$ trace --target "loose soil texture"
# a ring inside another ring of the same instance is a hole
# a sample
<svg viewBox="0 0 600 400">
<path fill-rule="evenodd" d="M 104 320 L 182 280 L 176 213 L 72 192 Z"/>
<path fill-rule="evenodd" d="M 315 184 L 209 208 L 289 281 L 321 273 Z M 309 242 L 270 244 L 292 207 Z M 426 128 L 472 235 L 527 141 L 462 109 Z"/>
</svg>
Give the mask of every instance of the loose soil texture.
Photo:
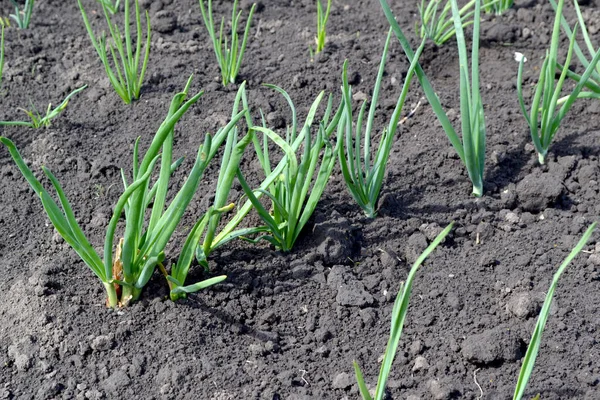
<svg viewBox="0 0 600 400">
<path fill-rule="evenodd" d="M 549 40 L 554 12 L 544 0 L 519 1 L 504 16 L 486 16 L 482 24 L 481 75 L 488 139 L 484 198 L 472 199 L 467 175 L 426 101 L 397 133 L 376 220 L 367 220 L 349 196 L 337 167 L 309 225 L 291 253 L 283 254 L 263 245 L 237 242 L 212 254 L 210 275 L 227 274 L 227 281 L 176 303 L 170 302 L 165 281 L 157 272 L 137 304 L 117 311 L 105 309 L 103 286 L 52 228 L 38 200 L 4 149 L 0 148 L 0 257 L 3 263 L 0 285 L 0 399 L 358 399 L 351 361 L 358 360 L 369 383 L 374 385 L 387 340 L 393 300 L 414 259 L 446 223 L 456 221 L 451 237 L 432 254 L 418 274 L 401 343 L 388 386 L 390 399 L 510 399 L 542 300 L 555 271 L 590 223 L 599 218 L 600 103 L 580 100 L 563 123 L 544 166 L 538 165 L 517 100 L 515 50 L 527 54 L 525 87 L 534 84 Z M 47 129 L 5 128 L 0 133 L 12 139 L 39 177 L 44 164 L 58 176 L 92 245 L 101 248 L 105 228 L 121 187 L 119 168 L 130 170 L 134 138 L 141 136 L 141 147 L 146 146 L 167 112 L 169 101 L 193 73 L 192 94 L 204 88 L 205 94 L 176 127 L 175 156 L 188 156 L 174 178 L 174 188 L 181 183 L 206 132 L 214 132 L 228 121 L 237 86 L 223 87 L 196 0 L 142 0 L 153 25 L 151 57 L 140 100 L 126 106 L 112 89 L 86 34 L 76 1 L 37 0 L 30 30 L 6 30 L 6 66 L 0 94 L 0 119 L 22 118 L 19 107 L 55 105 L 76 86 L 89 85 Z M 342 64 L 348 58 L 351 83 L 357 98 L 370 96 L 388 26 L 377 0 L 333 0 L 326 49 L 311 62 L 308 49 L 313 43 L 316 9 L 314 0 L 260 0 L 239 81 L 246 80 L 254 116 L 261 107 L 270 125 L 280 131 L 292 119 L 283 98 L 260 84 L 273 83 L 287 90 L 296 104 L 301 121 L 321 89 L 339 102 Z M 600 399 L 600 244 L 598 233 L 561 279 L 526 398 L 541 392 L 542 399 Z M 455 125 L 460 125 L 456 44 L 451 39 L 444 47 L 426 46 L 421 62 Z M 398 42 L 392 41 L 375 129 L 379 132 L 390 117 L 408 67 Z M 169 262 L 176 259 L 187 231 L 206 209 L 217 174 L 217 161 L 209 170 L 168 251 Z M 400 23 L 414 44 L 417 1 L 392 1 Z M 600 14 L 592 0 L 583 6 L 594 43 L 600 43 Z M 259 182 L 258 165 L 249 152 L 243 167 L 246 175 Z M 95 27 L 102 29 L 101 11 L 95 2 L 84 1 Z M 414 108 L 424 94 L 414 82 L 404 111 Z M 231 1 L 214 1 L 216 15 L 230 15 Z M 196 266 L 189 282 L 206 277 Z M 243 191 L 235 185 L 231 201 L 238 201 Z M 13 11 L 7 1 L 0 8 L 4 16 Z M 260 222 L 253 213 L 246 224 Z M 575 21 L 570 4 L 567 19 Z"/>
</svg>

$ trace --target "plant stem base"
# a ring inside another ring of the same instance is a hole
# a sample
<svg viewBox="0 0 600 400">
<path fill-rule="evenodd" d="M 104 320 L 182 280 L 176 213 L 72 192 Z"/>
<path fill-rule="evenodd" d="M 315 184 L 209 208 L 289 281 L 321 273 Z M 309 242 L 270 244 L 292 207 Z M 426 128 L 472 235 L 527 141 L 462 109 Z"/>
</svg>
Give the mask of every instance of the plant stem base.
<svg viewBox="0 0 600 400">
<path fill-rule="evenodd" d="M 544 153 L 545 154 L 541 153 L 538 153 L 538 160 L 540 164 L 540 165 L 544 165 L 545 164 L 546 154 Z"/>
<path fill-rule="evenodd" d="M 118 299 L 115 287 L 112 283 L 109 283 L 103 282 L 103 284 L 107 293 L 107 307 L 113 308 L 117 307 L 119 302 Z"/>
</svg>

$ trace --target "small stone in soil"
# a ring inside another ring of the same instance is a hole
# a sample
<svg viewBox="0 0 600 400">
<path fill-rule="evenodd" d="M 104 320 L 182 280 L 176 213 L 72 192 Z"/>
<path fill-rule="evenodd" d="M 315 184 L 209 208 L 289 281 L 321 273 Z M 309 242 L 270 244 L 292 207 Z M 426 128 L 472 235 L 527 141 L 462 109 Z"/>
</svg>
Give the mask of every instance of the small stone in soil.
<svg viewBox="0 0 600 400">
<path fill-rule="evenodd" d="M 443 229 L 439 224 L 435 223 L 430 223 L 428 224 L 424 224 L 419 227 L 419 231 L 424 234 L 427 238 L 427 239 L 431 241 L 435 239 L 442 231 Z"/>
<path fill-rule="evenodd" d="M 425 371 L 429 368 L 429 364 L 425 358 L 421 356 L 420 356 L 415 359 L 415 361 L 414 365 L 412 369 L 413 372 L 417 372 L 422 370 L 426 370 Z"/>
<path fill-rule="evenodd" d="M 595 265 L 597 266 L 600 265 L 600 254 L 596 253 L 594 253 L 590 255 L 588 259 L 588 264 Z"/>
<path fill-rule="evenodd" d="M 561 180 L 555 176 L 548 173 L 544 173 L 537 175 L 531 174 L 527 176 L 517 184 L 516 191 L 523 210 L 531 212 L 540 212 L 554 203 L 561 194 L 563 186 Z"/>
<path fill-rule="evenodd" d="M 374 310 L 371 308 L 367 308 L 369 309 L 363 309 L 359 310 L 359 314 L 362 319 L 362 320 L 366 327 L 372 327 L 374 324 L 376 318 L 376 314 Z"/>
<path fill-rule="evenodd" d="M 121 389 L 129 385 L 130 381 L 129 377 L 127 375 L 124 371 L 120 370 L 116 370 L 106 379 L 102 383 L 103 388 L 107 391 L 113 393 L 117 393 Z"/>
<path fill-rule="evenodd" d="M 528 318 L 537 315 L 540 309 L 540 304 L 534 297 L 531 293 L 525 292 L 523 293 L 517 293 L 513 294 L 506 307 L 508 312 L 515 316 L 519 318 Z"/>
<path fill-rule="evenodd" d="M 462 345 L 462 355 L 468 361 L 474 364 L 489 364 L 504 361 L 516 361 L 521 355 L 519 339 L 509 326 L 500 325 L 492 329 L 487 330 L 481 333 L 468 336 L 464 341 Z"/>
<path fill-rule="evenodd" d="M 414 357 L 415 356 L 419 354 L 423 351 L 424 347 L 422 342 L 419 340 L 415 340 L 411 345 L 409 349 L 410 355 L 411 353 Z"/>
<path fill-rule="evenodd" d="M 357 91 L 352 97 L 354 101 L 363 101 L 367 100 L 368 96 L 363 92 L 361 91 Z"/>
<path fill-rule="evenodd" d="M 336 298 L 337 303 L 343 306 L 355 306 L 362 307 L 371 305 L 375 302 L 373 296 L 366 291 L 363 284 L 358 281 L 352 281 L 347 284 L 343 284 L 339 287 L 338 292 Z"/>
<path fill-rule="evenodd" d="M 158 32 L 163 33 L 169 33 L 174 31 L 177 26 L 177 17 L 174 12 L 168 11 L 160 11 L 156 13 L 152 22 L 152 29 Z"/>
<path fill-rule="evenodd" d="M 334 265 L 331 269 L 327 277 L 327 283 L 329 287 L 333 289 L 337 289 L 343 284 L 347 281 L 347 279 L 345 271 L 345 267 L 340 265 Z"/>
<path fill-rule="evenodd" d="M 518 224 L 520 222 L 520 218 L 519 217 L 516 213 L 510 212 L 508 212 L 505 216 L 505 220 L 510 223 L 514 224 Z"/>
<path fill-rule="evenodd" d="M 438 400 L 444 400 L 453 398 L 453 394 L 454 390 L 446 385 L 442 384 L 437 380 L 433 380 L 428 381 L 427 385 L 431 394 L 433 399 Z"/>
<path fill-rule="evenodd" d="M 354 377 L 347 373 L 343 372 L 336 375 L 333 380 L 333 387 L 336 389 L 346 389 L 350 387 L 354 384 Z"/>
<path fill-rule="evenodd" d="M 91 347 L 93 350 L 100 351 L 104 351 L 109 350 L 112 348 L 114 335 L 100 335 L 102 336 L 98 336 L 92 340 Z"/>
</svg>

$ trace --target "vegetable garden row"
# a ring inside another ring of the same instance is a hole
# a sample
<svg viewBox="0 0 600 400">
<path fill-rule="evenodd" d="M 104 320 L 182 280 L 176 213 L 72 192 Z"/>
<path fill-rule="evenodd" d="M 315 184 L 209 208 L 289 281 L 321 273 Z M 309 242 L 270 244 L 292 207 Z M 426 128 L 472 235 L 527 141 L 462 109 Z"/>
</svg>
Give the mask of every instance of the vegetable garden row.
<svg viewBox="0 0 600 400">
<path fill-rule="evenodd" d="M 20 153 L 18 138 L 1 135 L 0 139 L 19 171 L 37 195 L 50 222 L 61 237 L 102 282 L 108 308 L 124 309 L 139 300 L 142 292 L 159 272 L 168 286 L 170 299 L 175 301 L 227 280 L 227 275 L 212 276 L 211 259 L 217 249 L 228 249 L 239 239 L 253 244 L 263 241 L 282 253 L 294 252 L 296 243 L 305 233 L 337 167 L 350 196 L 368 219 L 377 219 L 386 180 L 386 171 L 399 129 L 416 111 L 405 109 L 408 93 L 418 84 L 471 181 L 474 197 L 486 196 L 486 114 L 489 108 L 480 91 L 480 36 L 482 15 L 502 15 L 514 5 L 504 0 L 473 0 L 460 9 L 456 0 L 420 2 L 416 31 L 422 39 L 414 50 L 386 0 L 379 3 L 390 27 L 381 54 L 371 98 L 359 104 L 350 82 L 347 62 L 342 65 L 341 93 L 320 92 L 307 109 L 297 107 L 285 88 L 265 84 L 287 102 L 292 119 L 282 132 L 270 124 L 270 118 L 254 105 L 245 82 L 239 82 L 255 13 L 261 4 L 239 9 L 237 0 L 233 2 L 231 18 L 215 22 L 212 0 L 199 6 L 207 38 L 212 44 L 221 75 L 219 82 L 224 86 L 239 84 L 228 121 L 214 134 L 206 134 L 191 167 L 183 158 L 176 158 L 177 124 L 188 116 L 205 92 L 191 93 L 194 76 L 190 76 L 183 90 L 173 96 L 166 115 L 147 147 L 139 136 L 132 146 L 131 171 L 120 168 L 122 190 L 106 226 L 103 252 L 99 253 L 83 229 L 59 177 L 44 166 L 42 177 Z M 553 140 L 576 102 L 595 101 L 600 97 L 600 52 L 596 51 L 579 5 L 573 2 L 578 22 L 571 26 L 563 16 L 564 0 L 549 0 L 554 12 L 551 40 L 531 94 L 523 86 L 526 55 L 515 53 L 516 99 L 526 121 L 539 164 L 547 163 Z M 142 12 L 139 1 L 99 0 L 107 34 L 99 34 L 85 2 L 77 0 L 83 23 L 111 86 L 126 105 L 142 100 L 152 41 L 152 25 L 148 12 Z M 415 261 L 397 295 L 391 314 L 391 331 L 376 386 L 367 385 L 357 362 L 353 363 L 358 390 L 363 399 L 384 399 L 408 311 L 412 287 L 420 266 L 453 229 L 453 222 L 439 231 Z M 459 58 L 459 125 L 454 120 L 434 90 L 437 83 L 429 78 L 420 61 L 429 44 L 451 47 L 455 39 Z M 554 274 L 524 356 L 513 399 L 527 398 L 526 387 L 534 366 L 559 279 L 571 261 L 583 250 L 596 227 L 592 223 Z M 384 83 L 389 50 L 397 39 L 409 64 L 391 114 L 383 116 L 379 98 Z M 88 85 L 73 89 L 56 108 L 50 105 L 43 114 L 33 107 L 25 110 L 28 121 L 13 120 L 0 122 L 14 133 L 21 129 L 48 128 L 85 91 Z M 216 183 L 208 206 L 191 226 L 182 227 L 187 212 L 202 187 L 206 171 L 216 172 Z M 315 44 L 307 51 L 313 61 L 327 48 L 326 33 L 332 5 L 317 1 Z M 27 0 L 22 9 L 16 2 L 12 22 L 20 29 L 28 29 L 29 21 L 35 17 L 34 1 Z M 4 30 L 16 28 L 3 18 L 0 71 L 11 54 L 5 47 Z M 244 168 L 251 159 L 258 163 L 262 177 L 250 176 Z M 173 249 L 173 238 L 183 230 L 187 235 L 177 250 Z M 202 268 L 204 277 L 199 282 L 189 282 L 195 268 Z M 232 199 L 235 186 L 241 188 L 242 196 Z M 179 173 L 186 176 L 182 184 L 173 178 Z M 376 126 L 385 117 L 386 128 Z M 257 226 L 248 223 L 252 221 L 261 220 Z"/>
</svg>

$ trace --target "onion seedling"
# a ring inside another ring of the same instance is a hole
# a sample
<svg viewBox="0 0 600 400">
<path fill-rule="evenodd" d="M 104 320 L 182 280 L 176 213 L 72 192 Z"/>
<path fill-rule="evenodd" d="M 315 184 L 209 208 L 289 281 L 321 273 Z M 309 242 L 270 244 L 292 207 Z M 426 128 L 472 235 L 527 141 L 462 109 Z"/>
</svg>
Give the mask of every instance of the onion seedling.
<svg viewBox="0 0 600 400">
<path fill-rule="evenodd" d="M 117 93 L 123 100 L 127 104 L 139 98 L 143 80 L 146 70 L 150 52 L 151 34 L 151 27 L 148 12 L 145 13 L 146 23 L 146 38 L 145 49 L 142 54 L 142 29 L 140 11 L 138 0 L 134 0 L 136 29 L 135 48 L 133 44 L 130 26 L 130 0 L 124 0 L 124 35 L 122 35 L 118 25 L 112 21 L 109 10 L 103 1 L 101 4 L 113 43 L 107 43 L 105 31 L 96 38 L 81 1 L 77 0 L 87 32 L 96 51 L 104 67 L 110 82 Z M 112 63 L 109 60 L 109 52 Z"/>
<path fill-rule="evenodd" d="M 207 6 L 205 9 L 204 0 L 199 0 L 200 7 L 204 23 L 213 44 L 213 48 L 221 71 L 222 79 L 222 83 L 225 87 L 230 83 L 235 83 L 240 68 L 242 63 L 243 57 L 245 51 L 251 23 L 256 6 L 256 4 L 252 5 L 247 19 L 243 37 L 241 43 L 238 34 L 238 24 L 243 10 L 237 11 L 238 0 L 234 0 L 231 18 L 231 41 L 229 41 L 224 31 L 225 25 L 225 17 L 222 18 L 218 36 L 215 28 L 212 10 L 212 0 L 208 0 Z"/>
<path fill-rule="evenodd" d="M 213 142 L 218 143 L 223 141 L 229 131 L 243 115 L 242 111 L 214 138 L 206 134 L 204 145 L 200 146 L 194 166 L 179 191 L 165 210 L 170 175 L 182 160 L 171 163 L 174 129 L 176 123 L 201 96 L 202 91 L 185 102 L 191 82 L 191 77 L 182 93 L 175 94 L 167 116 L 159 128 L 144 156 L 139 160 L 139 137 L 134 144 L 132 183 L 128 184 L 123 171 L 121 172 L 125 188 L 116 205 L 106 232 L 103 260 L 95 251 L 81 230 L 63 191 L 57 180 L 47 168 L 42 168 L 58 194 L 62 210 L 43 187 L 23 160 L 13 143 L 6 138 L 0 138 L 1 142 L 7 146 L 19 169 L 41 200 L 45 210 L 56 230 L 101 280 L 107 293 L 107 303 L 109 307 L 126 306 L 137 299 L 157 266 L 161 267 L 165 258 L 164 249 L 193 197 L 204 171 L 210 162 L 209 151 Z M 125 212 L 125 230 L 113 257 L 113 244 L 116 228 L 123 211 Z M 152 186 L 149 180 L 160 157 L 161 165 L 158 179 Z M 147 208 L 151 208 L 150 217 L 146 218 Z"/>
<path fill-rule="evenodd" d="M 422 38 L 427 38 L 431 40 L 439 47 L 454 36 L 456 32 L 451 11 L 451 5 L 450 0 L 447 0 L 442 10 L 439 8 L 442 0 L 430 0 L 426 7 L 425 0 L 422 0 L 419 9 L 419 14 L 420 18 L 415 27 L 417 34 Z M 459 13 L 463 28 L 473 24 L 473 22 L 475 0 L 471 0 L 461 8 Z M 485 2 L 490 6 L 494 6 L 502 0 L 493 0 Z"/>
<path fill-rule="evenodd" d="M 41 199 L 43 207 L 56 230 L 101 280 L 107 293 L 107 306 L 127 305 L 131 299 L 134 286 L 138 283 L 134 276 L 131 259 L 135 256 L 140 257 L 139 261 L 152 267 L 164 258 L 164 253 L 149 255 L 147 251 L 141 252 L 139 248 L 141 244 L 154 244 L 149 235 L 144 237 L 144 242 L 140 243 L 141 235 L 131 235 L 132 231 L 141 231 L 142 226 L 139 215 L 144 213 L 147 204 L 156 197 L 157 190 L 149 190 L 149 179 L 159 156 L 159 150 L 172 134 L 176 122 L 192 104 L 196 102 L 202 93 L 198 94 L 183 105 L 189 84 L 184 92 L 177 94 L 172 101 L 168 116 L 160 127 L 143 159 L 142 163 L 138 164 L 138 140 L 134 148 L 133 181 L 119 198 L 108 226 L 106 234 L 103 261 L 93 248 L 83 233 L 60 185 L 49 169 L 43 168 L 44 173 L 50 180 L 58 195 L 62 210 L 35 177 L 24 161 L 13 143 L 6 138 L 0 138 L 1 142 L 7 146 L 10 153 L 23 175 L 34 190 Z M 113 259 L 113 243 L 116 227 L 123 210 L 126 210 L 126 237 L 120 241 Z M 132 251 L 132 247 L 138 247 L 138 251 Z M 168 145 L 163 152 L 169 153 Z M 165 176 L 164 171 L 161 178 Z"/>
<path fill-rule="evenodd" d="M 587 68 L 590 64 L 591 60 L 597 52 L 592 43 L 582 14 L 578 2 L 574 0 L 574 4 L 578 20 L 578 25 L 581 30 L 586 47 L 590 59 L 588 59 L 575 39 L 574 44 L 574 52 L 577 57 L 584 68 Z M 600 65 L 597 63 L 594 69 L 588 79 L 584 84 L 585 88 L 590 91 L 581 91 L 577 98 L 596 98 L 600 97 Z M 561 16 L 561 25 L 570 40 L 574 40 L 575 33 L 570 28 L 564 16 Z M 578 82 L 582 81 L 582 76 L 569 69 L 566 76 Z M 549 0 L 552 6 L 557 10 L 557 3 L 553 0 Z M 567 96 L 558 100 L 559 104 L 566 100 Z M 559 64 L 558 68 L 562 69 L 564 67 Z"/>
<path fill-rule="evenodd" d="M 463 138 L 462 142 L 453 127 L 427 77 L 419 63 L 415 68 L 415 73 L 432 108 L 459 157 L 466 167 L 470 178 L 473 184 L 473 195 L 480 197 L 483 192 L 483 173 L 485 157 L 485 129 L 483 109 L 479 91 L 478 62 L 480 9 L 480 0 L 476 0 L 473 27 L 473 41 L 471 59 L 471 82 L 469 82 L 469 73 L 465 39 L 462 26 L 462 22 L 456 1 L 452 0 L 453 19 L 459 51 L 460 73 L 460 86 L 462 133 Z M 410 62 L 415 59 L 415 55 L 393 14 L 386 0 L 379 0 L 385 15 Z"/>
<path fill-rule="evenodd" d="M 459 54 L 460 72 L 460 103 L 464 154 L 465 162 L 469 176 L 473 184 L 473 194 L 479 198 L 483 193 L 483 176 L 485 160 L 485 124 L 483 106 L 479 89 L 479 39 L 480 17 L 480 0 L 476 0 L 473 26 L 471 60 L 471 72 L 469 69 L 465 38 L 456 0 L 451 0 Z M 472 74 L 469 80 L 469 72 Z"/>
<path fill-rule="evenodd" d="M 115 0 L 113 3 L 113 0 L 95 0 L 99 3 L 105 7 L 113 15 L 117 13 L 119 9 L 120 1 L 121 0 Z"/>
<path fill-rule="evenodd" d="M 540 346 L 543 332 L 550 313 L 550 309 L 559 278 L 571 262 L 583 248 L 592 234 L 597 224 L 595 221 L 586 231 L 580 240 L 560 266 L 554 275 L 549 289 L 547 293 L 530 341 L 528 348 L 525 355 L 518 379 L 513 398 L 513 400 L 520 400 L 523 396 L 529 379 L 533 370 L 535 362 Z"/>
<path fill-rule="evenodd" d="M 425 0 L 421 0 L 421 4 L 418 8 L 420 19 L 415 24 L 415 29 L 419 37 L 423 38 L 427 38 L 433 41 L 436 45 L 440 46 L 452 37 L 455 33 L 453 21 L 449 14 L 451 14 L 451 6 L 449 0 L 447 0 L 442 11 L 439 10 L 440 4 L 442 0 L 431 0 L 425 7 Z M 468 19 L 469 15 L 465 16 L 469 11 L 468 6 L 470 3 L 461 9 L 465 26 L 472 24 Z"/>
<path fill-rule="evenodd" d="M 168 282 L 170 290 L 170 297 L 173 302 L 183 298 L 186 298 L 188 294 L 196 292 L 205 288 L 224 281 L 228 276 L 222 275 L 204 280 L 191 285 L 185 285 L 185 280 L 189 272 L 198 243 L 207 225 L 210 218 L 214 215 L 222 213 L 228 210 L 222 209 L 216 210 L 211 206 L 206 214 L 194 225 L 185 242 L 177 262 L 172 265 L 171 272 L 169 275 L 164 268 L 161 268 Z"/>
<path fill-rule="evenodd" d="M 353 362 L 356 377 L 360 392 L 363 400 L 383 400 L 385 395 L 385 390 L 388 379 L 402 333 L 403 327 L 408 309 L 413 282 L 417 272 L 424 261 L 446 237 L 452 228 L 453 222 L 443 230 L 423 252 L 415 262 L 410 270 L 405 283 L 402 284 L 395 301 L 392 312 L 391 326 L 390 335 L 380 370 L 374 397 L 372 397 L 365 382 L 360 367 L 356 361 Z"/>
<path fill-rule="evenodd" d="M 20 108 L 30 119 L 32 121 L 0 121 L 0 126 L 23 126 L 37 129 L 43 127 L 47 128 L 51 126 L 51 121 L 59 115 L 67 106 L 71 98 L 76 94 L 85 89 L 88 85 L 84 85 L 83 87 L 76 89 L 69 94 L 57 107 L 53 108 L 50 103 L 47 108 L 46 114 L 42 116 L 32 104 L 30 110 Z"/>
<path fill-rule="evenodd" d="M 331 0 L 327 0 L 327 5 L 324 13 L 323 10 L 323 6 L 320 0 L 316 0 L 317 8 L 317 35 L 315 38 L 316 47 L 315 49 L 315 53 L 319 53 L 324 49 L 326 40 L 326 25 L 330 14 L 331 4 Z"/>
<path fill-rule="evenodd" d="M 337 125 L 341 114 L 341 107 L 330 122 L 332 99 L 330 98 L 324 117 L 319 123 L 314 139 L 310 131 L 319 105 L 325 93 L 321 92 L 310 108 L 303 129 L 297 131 L 296 110 L 288 94 L 281 88 L 269 85 L 284 96 L 290 106 L 293 117 L 292 127 L 287 129 L 285 138 L 265 127 L 263 118 L 263 126 L 251 126 L 252 131 L 263 133 L 263 146 L 257 139 L 254 142 L 258 157 L 266 176 L 267 185 L 263 184 L 258 190 L 252 190 L 239 169 L 237 175 L 245 193 L 265 224 L 264 226 L 246 229 L 245 235 L 262 234 L 257 239 L 245 239 L 254 242 L 264 239 L 283 251 L 290 251 L 313 212 L 326 186 L 336 160 L 336 151 L 330 142 L 330 135 Z M 283 151 L 285 161 L 281 168 L 272 169 L 269 148 L 269 140 Z M 258 199 L 258 195 L 266 195 L 271 201 L 271 211 L 267 210 Z M 303 141 L 303 153 L 299 162 L 295 154 Z M 338 144 L 343 136 L 339 135 Z"/>
<path fill-rule="evenodd" d="M 483 0 L 483 8 L 486 13 L 493 13 L 497 15 L 500 15 L 510 8 L 511 8 L 513 4 L 513 0 Z"/>
<path fill-rule="evenodd" d="M 570 40 L 566 59 L 559 78 L 555 84 L 555 69 L 559 66 L 557 58 L 560 39 L 560 24 L 564 0 L 559 0 L 556 12 L 550 48 L 547 52 L 540 71 L 540 76 L 536 85 L 529 113 L 527 111 L 523 97 L 522 78 L 525 57 L 520 57 L 517 81 L 517 91 L 521 110 L 529 126 L 532 140 L 538 154 L 539 163 L 544 165 L 549 147 L 563 119 L 578 97 L 600 97 L 600 93 L 582 92 L 595 70 L 597 64 L 600 59 L 600 51 L 595 52 L 593 59 L 588 63 L 583 74 L 574 79 L 578 82 L 575 87 L 569 95 L 560 99 L 561 94 L 565 80 L 569 73 L 569 67 L 573 55 L 577 25 L 570 34 Z"/>
<path fill-rule="evenodd" d="M 150 278 L 156 266 L 164 270 L 161 257 L 167 244 L 193 197 L 205 170 L 221 145 L 238 122 L 243 117 L 245 110 L 235 115 L 230 122 L 213 137 L 209 134 L 206 135 L 204 144 L 200 147 L 194 166 L 180 190 L 165 210 L 170 175 L 173 169 L 172 164 L 173 129 L 171 128 L 162 143 L 161 166 L 160 175 L 155 185 L 156 193 L 151 193 L 146 184 L 145 191 L 134 192 L 128 202 L 128 208 L 125 209 L 127 222 L 121 256 L 123 279 L 119 279 L 123 286 L 122 303 L 137 299 L 142 288 Z M 134 167 L 133 171 L 134 181 L 144 174 L 151 165 L 152 157 L 156 157 L 158 149 L 154 141 L 139 165 L 137 158 L 137 143 L 134 149 Z M 145 217 L 145 210 L 152 201 L 152 209 L 146 230 L 142 229 Z M 175 115 L 181 107 L 178 103 L 172 103 L 169 115 Z M 191 77 L 184 92 L 186 94 L 191 82 Z M 127 183 L 123 175 L 125 187 Z M 191 99 L 197 99 L 198 95 Z"/>
<path fill-rule="evenodd" d="M 236 206 L 232 203 L 227 204 L 230 191 L 241 159 L 247 146 L 252 140 L 254 133 L 251 131 L 238 141 L 238 128 L 234 126 L 228 130 L 227 138 L 223 152 L 220 171 L 218 176 L 213 203 L 201 219 L 197 222 L 188 235 L 178 262 L 171 267 L 171 274 L 167 276 L 171 290 L 170 295 L 173 301 L 185 297 L 190 293 L 202 289 L 207 282 L 219 281 L 225 279 L 224 275 L 213 279 L 186 286 L 185 281 L 195 254 L 201 266 L 208 270 L 208 262 L 207 257 L 213 249 L 212 245 L 222 214 L 230 211 Z M 241 98 L 245 91 L 245 81 L 240 87 L 236 96 L 232 113 L 231 120 L 237 122 L 239 113 L 238 109 Z M 213 141 L 208 154 L 209 159 L 213 158 L 221 146 L 218 141 Z M 220 130 L 214 137 L 221 138 Z M 203 243 L 199 243 L 203 234 L 205 239 Z M 246 108 L 241 113 L 246 114 Z"/>
<path fill-rule="evenodd" d="M 11 0 L 12 3 L 15 9 L 15 14 L 10 14 L 9 17 L 12 18 L 20 29 L 27 29 L 29 26 L 34 5 L 34 0 L 25 0 L 22 11 L 19 7 L 19 4 L 15 0 Z"/>
<path fill-rule="evenodd" d="M 240 110 L 240 105 L 245 114 L 248 125 L 248 134 L 241 141 L 237 142 L 237 126 L 232 130 L 224 150 L 213 203 L 205 215 L 206 230 L 202 243 L 198 243 L 196 250 L 196 259 L 204 268 L 208 270 L 208 257 L 215 249 L 232 240 L 244 235 L 246 229 L 236 230 L 239 224 L 252 208 L 251 202 L 249 200 L 237 211 L 235 215 L 221 232 L 217 233 L 221 218 L 224 213 L 232 211 L 236 205 L 232 203 L 227 204 L 229 193 L 240 162 L 243 151 L 249 143 L 248 140 L 255 141 L 255 134 L 251 127 L 251 119 L 249 115 L 249 108 L 246 96 L 245 82 L 243 82 L 236 95 L 232 112 L 232 119 Z M 198 241 L 202 232 L 199 232 Z"/>
<path fill-rule="evenodd" d="M 367 101 L 364 101 L 357 118 L 356 125 L 353 124 L 352 107 L 352 94 L 347 77 L 347 62 L 344 63 L 342 81 L 343 81 L 342 92 L 344 103 L 344 113 L 338 126 L 339 134 L 345 136 L 345 141 L 341 139 L 338 153 L 343 177 L 352 196 L 369 218 L 374 218 L 377 211 L 377 204 L 385 173 L 387 163 L 400 117 L 417 62 L 424 47 L 425 41 L 420 46 L 410 66 L 400 95 L 388 126 L 383 132 L 372 164 L 371 161 L 371 153 L 373 124 L 390 40 L 392 36 L 392 30 L 390 29 L 385 43 L 371 102 L 364 132 L 364 140 L 362 139 L 363 133 L 362 128 Z M 363 154 L 361 158 L 361 145 Z"/>
<path fill-rule="evenodd" d="M 204 265 L 209 254 L 216 249 L 237 238 L 245 238 L 249 235 L 256 233 L 256 228 L 248 228 L 236 229 L 253 207 L 253 201 L 249 199 L 238 209 L 235 215 L 214 238 L 211 234 L 206 235 L 202 246 L 197 249 L 196 257 L 199 262 Z M 258 159 L 265 173 L 265 177 L 258 189 L 254 190 L 254 196 L 257 200 L 275 186 L 288 166 L 288 157 L 285 153 L 274 168 L 271 167 L 268 146 L 268 136 L 263 133 L 263 145 L 254 133 L 252 139 Z M 300 129 L 300 134 L 296 134 L 298 130 L 298 123 L 296 111 L 292 101 L 287 93 L 279 87 L 271 85 L 266 85 L 283 95 L 292 109 L 292 127 L 287 129 L 289 134 L 287 138 L 291 142 L 290 146 L 293 152 L 297 153 L 304 142 L 315 117 L 315 111 L 310 111 L 303 125 Z M 325 136 L 329 138 L 338 124 L 343 110 L 341 105 L 330 121 L 333 100 L 330 96 L 322 122 L 325 127 Z M 244 90 L 242 94 L 242 104 L 246 112 L 246 123 L 250 132 L 254 132 L 255 125 L 250 115 L 248 103 Z M 261 129 L 267 129 L 263 116 Z M 289 135 L 295 136 L 294 141 Z"/>
</svg>

